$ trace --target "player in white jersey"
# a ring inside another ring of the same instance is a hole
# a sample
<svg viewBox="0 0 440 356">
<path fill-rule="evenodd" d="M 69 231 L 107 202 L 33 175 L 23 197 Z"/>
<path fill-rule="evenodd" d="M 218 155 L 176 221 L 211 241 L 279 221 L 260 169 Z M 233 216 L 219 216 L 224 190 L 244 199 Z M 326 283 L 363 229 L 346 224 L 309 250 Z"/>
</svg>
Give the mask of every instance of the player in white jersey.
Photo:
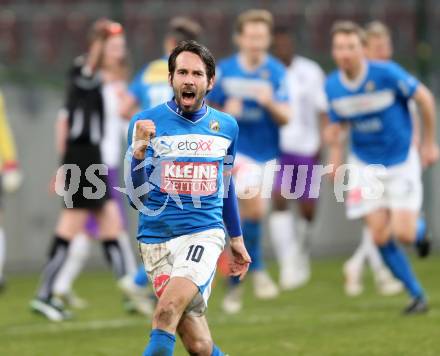
<svg viewBox="0 0 440 356">
<path fill-rule="evenodd" d="M 362 293 L 364 289 L 362 278 L 365 263 L 368 263 L 372 270 L 374 279 L 378 292 L 383 295 L 393 295 L 399 293 L 403 290 L 402 284 L 393 277 L 384 263 L 377 248 L 374 243 L 370 232 L 365 225 L 362 230 L 362 238 L 361 242 L 356 250 L 349 260 L 344 264 L 343 271 L 345 279 L 344 287 L 345 291 L 348 296 L 356 296 Z M 365 50 L 367 58 L 374 60 L 380 60 L 387 61 L 391 59 L 393 52 L 390 32 L 382 23 L 376 21 L 369 23 L 366 27 L 366 37 Z M 411 111 L 413 121 L 414 131 L 414 137 L 417 137 L 418 117 L 417 119 L 415 110 Z M 409 105 L 414 107 L 415 101 L 411 100 Z"/>
<path fill-rule="evenodd" d="M 280 287 L 288 290 L 304 285 L 310 278 L 310 265 L 307 239 L 309 238 L 311 226 L 314 220 L 320 182 L 312 179 L 313 167 L 319 163 L 321 126 L 327 119 L 326 113 L 327 109 L 324 88 L 325 74 L 317 63 L 309 59 L 296 54 L 294 40 L 288 30 L 280 27 L 276 29 L 274 34 L 273 53 L 287 66 L 287 74 L 286 79 L 290 109 L 290 118 L 289 123 L 280 129 L 280 141 L 281 155 L 279 161 L 281 168 L 276 177 L 273 195 L 273 211 L 270 216 L 269 222 L 273 244 L 280 268 Z M 289 200 L 296 199 L 298 203 L 299 214 L 294 214 L 290 209 Z"/>
</svg>

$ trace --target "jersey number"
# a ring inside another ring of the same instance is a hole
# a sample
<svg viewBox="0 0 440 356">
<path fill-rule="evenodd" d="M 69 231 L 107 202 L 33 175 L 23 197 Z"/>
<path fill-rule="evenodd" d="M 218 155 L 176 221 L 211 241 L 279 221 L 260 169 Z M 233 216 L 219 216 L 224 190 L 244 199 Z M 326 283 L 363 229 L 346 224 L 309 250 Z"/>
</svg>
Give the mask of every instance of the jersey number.
<svg viewBox="0 0 440 356">
<path fill-rule="evenodd" d="M 186 259 L 187 260 L 191 259 L 194 262 L 200 262 L 202 256 L 204 251 L 204 247 L 200 245 L 192 245 L 189 247 L 189 251 L 187 256 Z"/>
</svg>

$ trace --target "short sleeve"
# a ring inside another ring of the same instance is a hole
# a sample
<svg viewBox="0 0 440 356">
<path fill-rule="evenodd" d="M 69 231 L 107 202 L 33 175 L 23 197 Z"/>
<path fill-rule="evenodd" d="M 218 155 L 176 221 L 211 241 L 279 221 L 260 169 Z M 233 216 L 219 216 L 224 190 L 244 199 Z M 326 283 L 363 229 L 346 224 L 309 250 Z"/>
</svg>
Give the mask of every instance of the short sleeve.
<svg viewBox="0 0 440 356">
<path fill-rule="evenodd" d="M 387 64 L 387 74 L 392 86 L 396 91 L 398 95 L 402 97 L 407 99 L 411 98 L 414 94 L 419 84 L 420 84 L 418 80 L 395 62 L 391 62 Z"/>
</svg>

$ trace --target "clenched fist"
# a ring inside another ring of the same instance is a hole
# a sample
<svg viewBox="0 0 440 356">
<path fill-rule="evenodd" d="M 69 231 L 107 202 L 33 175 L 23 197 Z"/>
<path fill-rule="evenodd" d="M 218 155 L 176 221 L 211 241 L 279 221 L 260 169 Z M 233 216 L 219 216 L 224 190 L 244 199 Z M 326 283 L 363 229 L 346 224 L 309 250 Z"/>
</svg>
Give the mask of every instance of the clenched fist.
<svg viewBox="0 0 440 356">
<path fill-rule="evenodd" d="M 135 124 L 133 131 L 133 156 L 137 159 L 142 161 L 145 157 L 145 153 L 148 146 L 151 138 L 155 136 L 156 132 L 156 128 L 154 122 L 150 120 L 138 120 Z"/>
</svg>

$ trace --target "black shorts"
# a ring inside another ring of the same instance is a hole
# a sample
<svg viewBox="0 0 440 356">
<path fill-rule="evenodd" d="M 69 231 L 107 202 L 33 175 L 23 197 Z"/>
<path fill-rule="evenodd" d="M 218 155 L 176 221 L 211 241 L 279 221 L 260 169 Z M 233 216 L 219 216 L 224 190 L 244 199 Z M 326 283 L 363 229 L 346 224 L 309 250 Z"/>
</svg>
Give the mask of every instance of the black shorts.
<svg viewBox="0 0 440 356">
<path fill-rule="evenodd" d="M 100 180 L 93 183 L 88 180 L 86 176 L 86 171 L 91 165 L 102 164 L 100 148 L 94 145 L 70 145 L 67 148 L 63 162 L 63 164 L 72 164 L 79 167 L 81 175 L 80 174 L 79 186 L 75 194 L 72 195 L 72 208 L 85 209 L 101 209 L 105 203 L 109 198 L 109 188 L 107 180 L 107 175 L 99 174 L 98 170 L 93 170 L 96 177 Z M 105 192 L 103 196 L 99 198 L 87 196 L 87 190 L 91 189 L 91 193 L 96 193 L 98 189 L 96 182 L 105 185 Z M 67 170 L 65 185 L 65 190 L 68 191 L 71 183 L 72 170 Z M 64 201 L 65 207 L 68 207 L 65 200 Z"/>
</svg>

